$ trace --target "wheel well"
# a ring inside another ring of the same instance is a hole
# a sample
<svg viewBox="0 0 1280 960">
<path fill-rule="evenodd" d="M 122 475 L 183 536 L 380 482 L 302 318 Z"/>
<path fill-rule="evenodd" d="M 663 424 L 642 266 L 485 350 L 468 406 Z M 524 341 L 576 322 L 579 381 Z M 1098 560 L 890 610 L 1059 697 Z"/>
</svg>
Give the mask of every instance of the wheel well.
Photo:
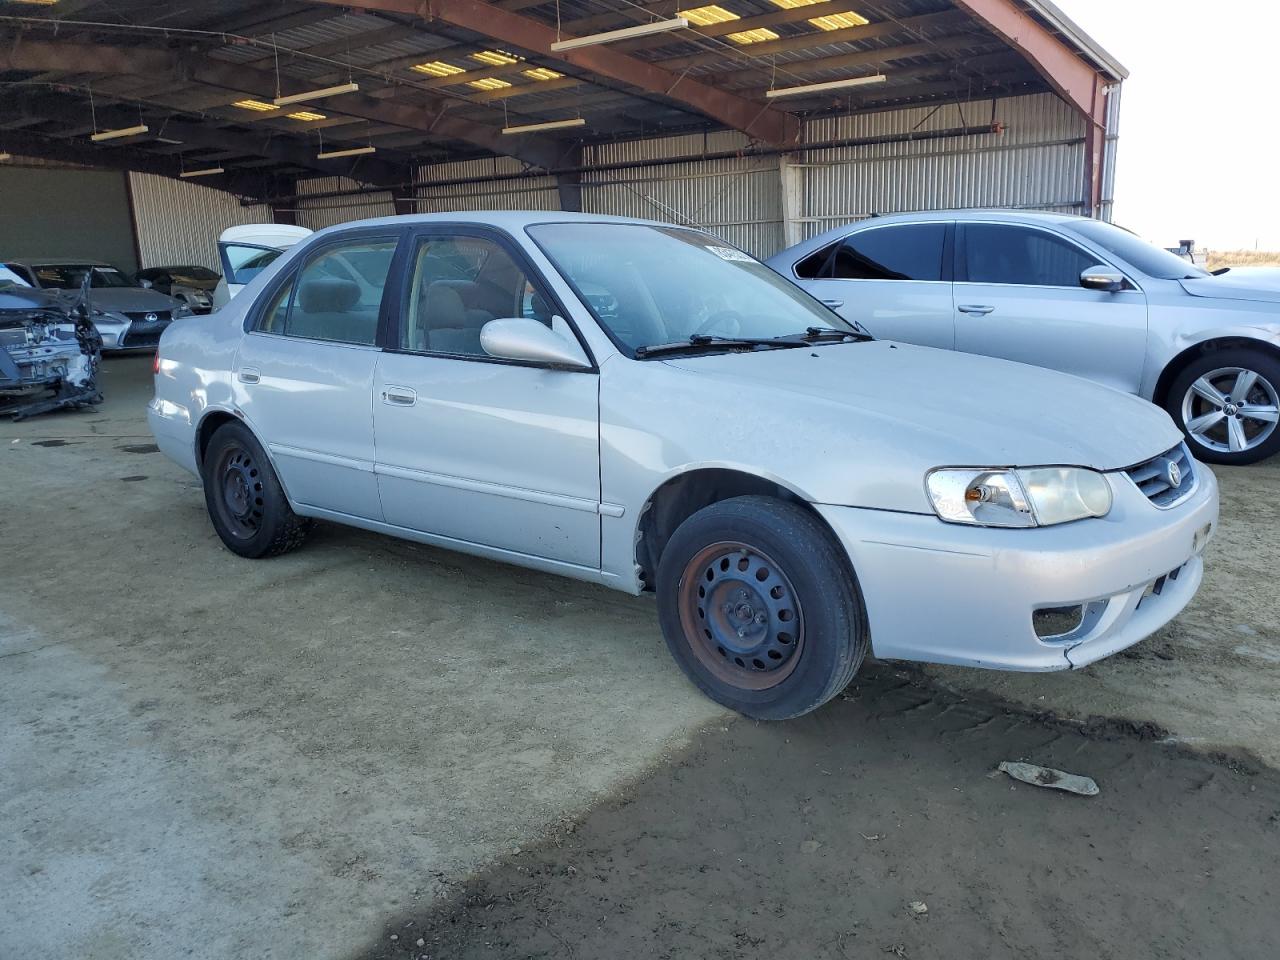
<svg viewBox="0 0 1280 960">
<path fill-rule="evenodd" d="M 202 467 L 206 451 L 213 435 L 219 427 L 228 422 L 241 422 L 231 414 L 221 411 L 214 411 L 205 417 L 200 423 L 197 436 L 197 466 Z"/>
<path fill-rule="evenodd" d="M 783 485 L 752 474 L 728 469 L 708 468 L 689 471 L 668 480 L 651 495 L 641 513 L 636 548 L 636 558 L 644 591 L 653 591 L 657 567 L 667 542 L 683 521 L 698 511 L 714 503 L 746 495 L 762 495 L 794 503 L 813 513 L 826 528 L 826 523 L 808 502 Z"/>
<path fill-rule="evenodd" d="M 1165 408 L 1169 390 L 1174 380 L 1193 362 L 1206 354 L 1225 349 L 1238 348 L 1258 350 L 1280 361 L 1280 349 L 1265 341 L 1242 337 L 1223 337 L 1202 342 L 1190 347 L 1175 357 L 1168 363 L 1158 379 L 1153 395 L 1153 402 Z"/>
</svg>

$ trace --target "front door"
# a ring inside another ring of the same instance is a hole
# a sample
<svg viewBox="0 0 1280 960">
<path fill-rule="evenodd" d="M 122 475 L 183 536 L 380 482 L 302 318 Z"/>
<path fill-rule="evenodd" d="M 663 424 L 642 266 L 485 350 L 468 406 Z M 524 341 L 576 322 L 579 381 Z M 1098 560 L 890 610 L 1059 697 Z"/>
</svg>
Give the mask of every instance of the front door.
<svg viewBox="0 0 1280 960">
<path fill-rule="evenodd" d="M 481 348 L 480 330 L 489 319 L 532 317 L 571 337 L 576 335 L 516 247 L 508 239 L 473 228 L 440 227 L 418 233 L 410 258 L 391 348 L 379 358 L 374 378 L 377 483 L 387 522 L 413 531 L 595 570 L 600 562 L 598 415 L 598 374 L 494 359 Z"/>
<path fill-rule="evenodd" d="M 298 504 L 367 519 L 382 519 L 374 470 L 372 402 L 383 294 L 396 248 L 398 231 L 353 235 L 315 249 L 301 266 L 290 271 L 267 296 L 263 308 L 250 315 L 251 330 L 242 338 L 234 370 L 236 403 L 259 438 L 266 444 L 289 498 Z M 350 275 L 352 264 L 358 264 L 363 283 L 357 283 Z"/>
<path fill-rule="evenodd" d="M 1061 236 L 1036 227 L 988 222 L 959 224 L 960 261 L 954 290 L 956 349 L 1043 366 L 1081 376 L 1130 393 L 1139 392 L 1146 353 L 1147 307 L 1145 295 L 1130 282 L 1124 290 L 1112 293 L 1085 289 L 1080 284 L 1081 272 L 1101 264 L 1098 256 Z"/>
</svg>

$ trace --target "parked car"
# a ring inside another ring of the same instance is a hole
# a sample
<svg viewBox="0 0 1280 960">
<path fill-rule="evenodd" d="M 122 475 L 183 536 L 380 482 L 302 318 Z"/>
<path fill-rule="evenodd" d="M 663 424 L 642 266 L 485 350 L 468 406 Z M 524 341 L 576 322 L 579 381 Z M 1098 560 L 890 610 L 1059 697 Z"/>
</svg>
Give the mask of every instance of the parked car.
<svg viewBox="0 0 1280 960">
<path fill-rule="evenodd" d="M 185 303 L 197 314 L 208 314 L 213 308 L 212 294 L 221 278 L 220 274 L 206 267 L 195 265 L 179 266 L 160 266 L 147 268 L 136 272 L 135 279 L 139 285 L 150 288 Z"/>
<path fill-rule="evenodd" d="M 95 381 L 100 353 L 100 342 L 82 303 L 71 305 L 57 295 L 36 289 L 8 268 L 0 266 L 0 415 L 21 419 L 54 410 L 92 405 L 102 400 Z"/>
<path fill-rule="evenodd" d="M 311 234 L 309 229 L 292 225 L 270 224 L 249 224 L 232 227 L 223 231 L 218 240 L 219 255 L 223 269 L 223 275 L 215 286 L 213 294 L 213 309 L 218 309 L 227 304 L 234 295 L 286 250 Z"/>
<path fill-rule="evenodd" d="M 849 319 L 857 320 L 879 337 L 1036 364 L 1085 377 L 1145 398 L 1165 408 L 1184 431 L 1196 457 L 1222 464 L 1250 464 L 1280 451 L 1280 291 L 1275 284 L 1232 271 L 1217 276 L 1110 223 L 1067 215 L 995 211 L 941 211 L 877 217 L 823 233 L 773 257 L 769 265 Z"/>
<path fill-rule="evenodd" d="M 328 228 L 285 254 L 205 323 L 175 325 L 162 337 L 148 422 L 162 451 L 203 480 L 207 512 L 225 546 L 244 557 L 267 557 L 301 545 L 311 518 L 321 518 L 590 581 L 632 593 L 655 590 L 661 627 L 674 659 L 708 696 L 749 716 L 777 719 L 809 712 L 844 688 L 869 650 L 881 657 L 1025 670 L 1080 667 L 1136 643 L 1176 615 L 1195 593 L 1219 507 L 1215 477 L 1192 457 L 1168 415 L 1144 401 L 1084 380 L 1020 364 L 874 340 L 747 255 L 709 234 L 652 222 L 559 213 L 509 212 L 396 217 Z M 332 270 L 335 262 L 362 263 L 368 289 Z"/>
<path fill-rule="evenodd" d="M 190 315 L 192 310 L 185 304 L 161 293 L 141 287 L 129 276 L 117 268 L 103 262 L 84 260 L 32 260 L 4 260 L 9 269 L 34 287 L 55 293 L 68 302 L 76 301 L 87 275 L 92 293 L 92 321 L 102 339 L 102 350 L 111 351 L 155 348 L 161 334 L 174 318 Z"/>
</svg>

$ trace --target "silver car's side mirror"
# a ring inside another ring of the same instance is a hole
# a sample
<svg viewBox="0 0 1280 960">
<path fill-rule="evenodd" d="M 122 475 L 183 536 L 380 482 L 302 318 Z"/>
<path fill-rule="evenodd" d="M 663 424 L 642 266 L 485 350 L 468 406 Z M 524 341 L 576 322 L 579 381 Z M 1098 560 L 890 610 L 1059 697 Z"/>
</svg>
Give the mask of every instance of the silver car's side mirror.
<svg viewBox="0 0 1280 960">
<path fill-rule="evenodd" d="M 564 337 L 537 320 L 526 318 L 501 318 L 486 322 L 480 332 L 481 347 L 492 357 L 530 362 L 571 369 L 590 369 L 591 363 L 579 344 Z"/>
<path fill-rule="evenodd" d="M 1125 278 L 1123 274 L 1108 267 L 1100 266 L 1094 266 L 1083 271 L 1080 277 L 1080 284 L 1083 288 L 1105 292 L 1117 292 L 1123 289 L 1125 282 Z"/>
</svg>

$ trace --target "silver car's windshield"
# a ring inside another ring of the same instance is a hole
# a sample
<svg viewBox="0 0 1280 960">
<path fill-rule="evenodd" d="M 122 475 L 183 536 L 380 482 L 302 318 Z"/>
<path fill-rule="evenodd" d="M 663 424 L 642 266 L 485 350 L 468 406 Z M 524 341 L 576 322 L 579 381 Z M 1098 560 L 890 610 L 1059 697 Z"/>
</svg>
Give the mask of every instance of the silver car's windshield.
<svg viewBox="0 0 1280 960">
<path fill-rule="evenodd" d="M 847 322 L 763 264 L 707 234 L 681 228 L 627 223 L 553 223 L 530 226 L 527 230 L 613 339 L 632 351 L 699 338 L 770 338 L 802 335 L 812 328 L 830 329 L 850 334 L 857 332 Z"/>
<path fill-rule="evenodd" d="M 1147 241 L 1127 230 L 1103 221 L 1086 221 L 1072 224 L 1072 228 L 1087 239 L 1127 262 L 1132 266 L 1150 277 L 1167 280 L 1201 278 L 1211 276 L 1208 272 L 1184 259 Z"/>
</svg>

